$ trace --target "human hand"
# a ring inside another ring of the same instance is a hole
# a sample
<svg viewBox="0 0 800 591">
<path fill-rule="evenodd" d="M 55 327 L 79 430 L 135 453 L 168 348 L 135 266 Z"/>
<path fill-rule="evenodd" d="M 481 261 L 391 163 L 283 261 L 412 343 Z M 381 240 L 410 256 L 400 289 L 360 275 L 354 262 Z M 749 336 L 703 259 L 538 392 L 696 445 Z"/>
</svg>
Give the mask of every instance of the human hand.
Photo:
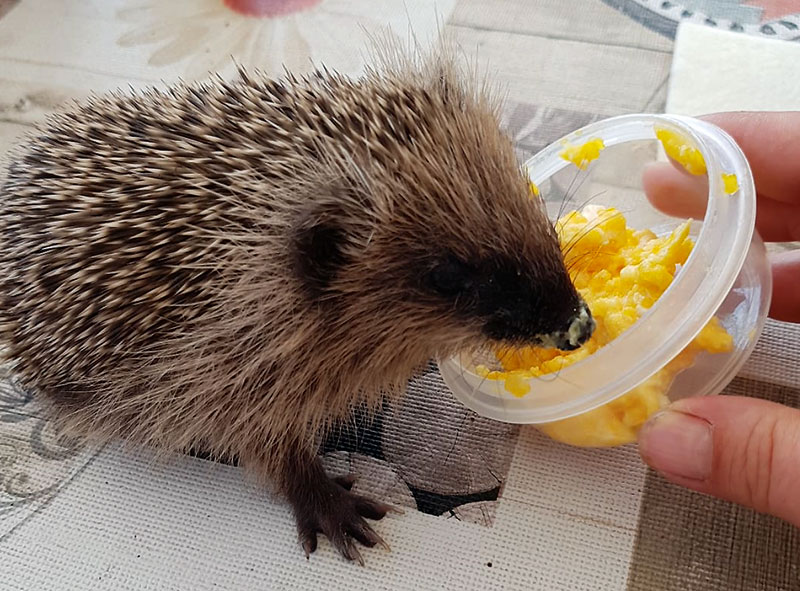
<svg viewBox="0 0 800 591">
<path fill-rule="evenodd" d="M 800 527 L 800 411 L 770 402 L 743 397 L 710 396 L 677 401 L 646 423 L 639 434 L 639 449 L 644 461 L 672 482 L 771 514 Z M 756 227 L 766 241 L 800 241 L 800 112 L 782 113 L 733 113 L 712 115 L 704 118 L 727 131 L 745 152 L 752 169 L 758 194 Z M 685 216 L 703 217 L 708 179 L 689 175 L 670 163 L 655 166 L 646 172 L 644 182 L 648 197 L 660 210 Z M 769 316 L 782 321 L 800 322 L 800 250 L 771 256 L 774 291 Z"/>
</svg>

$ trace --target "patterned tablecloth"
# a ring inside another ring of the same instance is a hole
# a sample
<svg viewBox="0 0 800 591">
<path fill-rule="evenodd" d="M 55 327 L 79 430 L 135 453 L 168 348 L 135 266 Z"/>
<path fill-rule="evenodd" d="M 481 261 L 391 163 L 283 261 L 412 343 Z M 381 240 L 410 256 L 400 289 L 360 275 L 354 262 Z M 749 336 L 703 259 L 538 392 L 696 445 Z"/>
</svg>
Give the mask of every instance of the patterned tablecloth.
<svg viewBox="0 0 800 591">
<path fill-rule="evenodd" d="M 77 589 L 342 589 L 733 590 L 800 590 L 800 534 L 782 522 L 674 487 L 641 467 L 636 449 L 582 450 L 555 444 L 531 428 L 516 428 L 479 418 L 455 403 L 434 367 L 411 385 L 405 403 L 388 407 L 372 424 L 362 423 L 329 439 L 324 450 L 330 471 L 353 470 L 362 476 L 357 486 L 410 509 L 377 525 L 393 552 L 370 551 L 365 569 L 342 562 L 325 542 L 309 563 L 295 544 L 293 524 L 287 509 L 251 487 L 236 468 L 185 456 L 157 464 L 146 450 L 98 449 L 57 442 L 31 396 L 5 375 L 0 388 L 0 590 Z M 136 87 L 204 76 L 208 70 L 230 71 L 233 61 L 275 72 L 284 64 L 294 71 L 308 71 L 312 59 L 353 75 L 361 71 L 366 34 L 387 24 L 403 34 L 411 27 L 424 44 L 443 26 L 495 73 L 509 93 L 504 117 L 523 159 L 564 133 L 599 118 L 628 112 L 663 111 L 668 93 L 676 27 L 683 20 L 752 37 L 800 41 L 800 0 L 403 0 L 262 0 L 260 17 L 236 14 L 237 0 L 0 0 L 0 152 L 5 152 L 30 126 L 67 99 L 131 84 Z M 771 322 L 755 354 L 728 391 L 800 405 L 800 333 L 793 327 Z M 676 59 L 674 97 L 686 91 L 685 55 Z M 800 81 L 800 59 L 785 75 Z"/>
</svg>

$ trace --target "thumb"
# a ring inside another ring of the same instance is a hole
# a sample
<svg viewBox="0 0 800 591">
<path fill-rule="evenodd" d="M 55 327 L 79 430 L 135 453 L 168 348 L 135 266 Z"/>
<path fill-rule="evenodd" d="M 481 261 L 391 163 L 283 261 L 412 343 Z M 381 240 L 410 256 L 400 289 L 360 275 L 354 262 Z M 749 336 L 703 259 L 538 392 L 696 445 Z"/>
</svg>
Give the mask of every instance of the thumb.
<svg viewBox="0 0 800 591">
<path fill-rule="evenodd" d="M 651 419 L 642 429 L 639 436 L 639 448 L 644 461 L 672 482 L 771 514 L 800 527 L 800 411 L 763 400 L 728 396 L 710 396 L 678 401 Z"/>
</svg>

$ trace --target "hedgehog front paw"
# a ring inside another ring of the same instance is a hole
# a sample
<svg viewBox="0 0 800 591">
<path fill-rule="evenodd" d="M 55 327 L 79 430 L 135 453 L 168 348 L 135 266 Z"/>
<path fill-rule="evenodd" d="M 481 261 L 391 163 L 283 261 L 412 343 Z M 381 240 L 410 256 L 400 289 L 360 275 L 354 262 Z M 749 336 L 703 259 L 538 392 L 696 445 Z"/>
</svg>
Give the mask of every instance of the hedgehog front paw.
<svg viewBox="0 0 800 591">
<path fill-rule="evenodd" d="M 381 546 L 388 550 L 388 546 L 364 519 L 380 520 L 389 512 L 395 510 L 392 506 L 378 502 L 354 493 L 350 490 L 355 480 L 352 476 L 331 479 L 327 479 L 302 499 L 293 499 L 298 530 L 300 541 L 307 557 L 317 549 L 317 533 L 325 535 L 339 552 L 348 560 L 354 560 L 363 566 L 364 561 L 356 544 L 358 542 L 367 547 Z"/>
</svg>

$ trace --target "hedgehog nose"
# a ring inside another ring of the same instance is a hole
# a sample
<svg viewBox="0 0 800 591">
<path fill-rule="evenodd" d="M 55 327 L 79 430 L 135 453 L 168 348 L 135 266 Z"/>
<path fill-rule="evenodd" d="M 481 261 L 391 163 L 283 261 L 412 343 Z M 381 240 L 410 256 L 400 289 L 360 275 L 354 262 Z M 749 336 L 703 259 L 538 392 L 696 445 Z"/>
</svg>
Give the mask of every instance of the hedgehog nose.
<svg viewBox="0 0 800 591">
<path fill-rule="evenodd" d="M 567 351 L 576 350 L 591 338 L 596 327 L 596 323 L 592 316 L 588 307 L 585 303 L 581 303 L 576 314 L 572 318 L 569 323 L 567 330 L 558 334 L 556 341 L 559 349 Z"/>
</svg>

